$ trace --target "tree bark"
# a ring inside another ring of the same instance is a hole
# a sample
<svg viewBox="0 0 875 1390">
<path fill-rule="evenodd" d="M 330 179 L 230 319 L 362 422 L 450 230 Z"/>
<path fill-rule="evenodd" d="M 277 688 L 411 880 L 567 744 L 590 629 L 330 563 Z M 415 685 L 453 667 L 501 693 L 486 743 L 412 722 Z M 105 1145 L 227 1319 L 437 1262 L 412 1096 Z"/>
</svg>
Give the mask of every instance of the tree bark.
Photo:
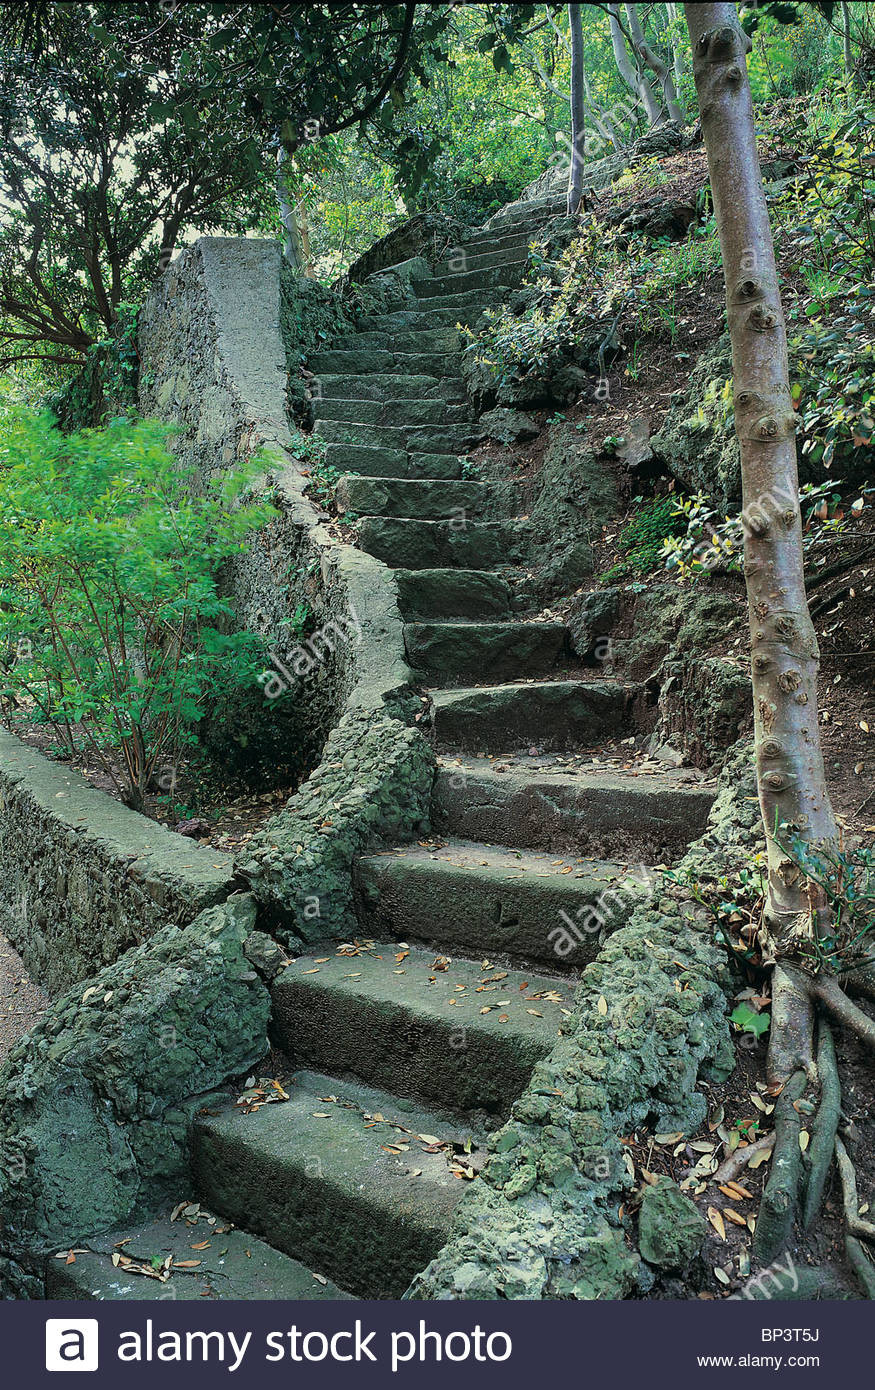
<svg viewBox="0 0 875 1390">
<path fill-rule="evenodd" d="M 855 75 L 851 47 L 850 22 L 850 8 L 846 0 L 842 0 L 841 6 L 842 24 L 843 50 L 844 73 L 846 78 L 853 80 Z"/>
<path fill-rule="evenodd" d="M 836 829 L 827 789 L 819 733 L 817 694 L 819 651 L 804 589 L 802 537 L 792 402 L 789 387 L 786 336 L 771 234 L 758 159 L 746 55 L 751 46 L 731 3 L 684 4 L 693 52 L 693 65 L 723 261 L 732 352 L 735 420 L 741 455 L 746 580 L 752 641 L 752 671 L 759 798 L 768 844 L 769 874 L 768 916 L 785 934 L 799 915 L 810 911 L 806 879 L 781 844 L 794 832 L 806 841 L 835 840 Z"/>
<path fill-rule="evenodd" d="M 280 220 L 284 230 L 283 255 L 297 274 L 301 272 L 303 261 L 303 254 L 299 230 L 294 209 L 290 200 L 284 167 L 288 157 L 286 149 L 281 145 L 277 155 L 276 190 Z"/>
<path fill-rule="evenodd" d="M 622 29 L 619 18 L 619 4 L 608 4 L 613 55 L 619 74 L 627 86 L 642 103 L 647 115 L 649 125 L 654 126 L 660 122 L 661 114 L 648 83 L 642 79 L 633 66 L 626 48 Z"/>
<path fill-rule="evenodd" d="M 649 51 L 645 42 L 643 31 L 638 13 L 638 6 L 634 4 L 625 4 L 624 8 L 627 19 L 628 30 L 635 58 L 636 73 L 642 97 L 646 102 L 648 96 L 656 113 L 650 124 L 661 124 L 665 119 L 666 113 L 659 104 L 645 75 L 647 66 L 652 66 L 645 54 L 645 50 Z M 658 61 L 651 52 L 650 57 L 654 63 Z M 663 64 L 659 66 L 665 71 Z"/>
<path fill-rule="evenodd" d="M 567 211 L 570 216 L 578 212 L 582 198 L 585 160 L 585 81 L 583 29 L 580 3 L 572 3 L 568 6 L 571 43 L 571 158 L 567 202 Z"/>
</svg>

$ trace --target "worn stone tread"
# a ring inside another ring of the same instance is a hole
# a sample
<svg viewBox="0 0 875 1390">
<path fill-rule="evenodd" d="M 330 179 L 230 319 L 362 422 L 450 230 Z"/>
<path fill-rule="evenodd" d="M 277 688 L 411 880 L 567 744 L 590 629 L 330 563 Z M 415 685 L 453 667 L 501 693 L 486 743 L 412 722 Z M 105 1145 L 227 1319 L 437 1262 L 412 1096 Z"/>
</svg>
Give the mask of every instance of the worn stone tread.
<svg viewBox="0 0 875 1390">
<path fill-rule="evenodd" d="M 638 688 L 617 682 L 568 679 L 537 682 L 512 681 L 506 684 L 476 686 L 444 691 L 435 690 L 432 695 L 432 715 L 436 734 L 442 748 L 503 753 L 535 743 L 542 749 L 563 749 L 612 735 L 630 726 L 633 702 Z M 493 673 L 484 667 L 484 675 Z"/>
<path fill-rule="evenodd" d="M 486 671 L 497 677 L 519 675 L 546 674 L 562 660 L 567 648 L 567 629 L 562 621 L 519 620 L 508 622 L 418 622 L 405 624 L 405 640 L 409 662 L 414 669 L 425 673 L 431 684 L 445 684 L 458 678 Z"/>
<path fill-rule="evenodd" d="M 376 479 L 359 477 L 344 477 L 339 480 L 335 491 L 339 509 L 364 514 L 410 518 L 441 519 L 459 515 L 477 517 L 499 510 L 501 499 L 507 490 L 490 483 L 468 480 L 398 479 Z"/>
<path fill-rule="evenodd" d="M 653 864 L 664 863 L 681 854 L 691 841 L 703 833 L 715 792 L 713 787 L 688 774 L 667 771 L 638 775 L 611 767 L 565 772 L 529 765 L 525 759 L 480 759 L 464 756 L 440 759 L 432 796 L 433 827 L 437 832 L 459 838 L 597 857 L 636 859 Z"/>
<path fill-rule="evenodd" d="M 391 449 L 345 443 L 327 445 L 325 451 L 325 464 L 345 472 L 356 473 L 364 477 L 379 477 L 398 478 L 411 476 L 420 479 L 458 479 L 463 471 L 460 457 L 447 454 L 411 454 L 402 449 Z"/>
<path fill-rule="evenodd" d="M 399 606 L 403 617 L 409 621 L 447 617 L 479 619 L 490 618 L 510 618 L 512 611 L 512 590 L 508 581 L 488 571 L 436 568 L 419 570 L 394 569 L 394 577 L 399 596 Z"/>
<path fill-rule="evenodd" d="M 581 967 L 593 959 L 609 932 L 625 924 L 634 907 L 645 898 L 649 873 L 619 861 L 609 862 L 570 856 L 557 859 L 555 852 L 540 852 L 458 840 L 402 847 L 387 854 L 363 857 L 356 864 L 357 901 L 362 922 L 375 936 L 427 941 L 445 950 L 456 949 L 494 957 L 539 962 L 543 968 Z M 569 946 L 568 917 L 581 933 Z"/>
<path fill-rule="evenodd" d="M 88 1251 L 78 1250 L 73 1264 L 50 1256 L 46 1262 L 46 1298 L 101 1301 L 212 1300 L 216 1301 L 277 1299 L 317 1301 L 349 1299 L 353 1296 L 246 1231 L 230 1228 L 224 1217 L 209 1225 L 204 1214 L 193 1224 L 181 1219 L 171 1223 L 168 1216 L 122 1228 L 79 1243 Z M 148 1264 L 153 1257 L 199 1262 L 196 1268 L 173 1268 L 169 1281 L 163 1282 L 113 1266 L 111 1257 L 116 1248 L 131 1258 Z M 204 1241 L 210 1241 L 208 1249 L 192 1248 Z"/>
<path fill-rule="evenodd" d="M 467 569 L 490 568 L 510 564 L 520 556 L 522 548 L 521 535 L 512 523 L 470 521 L 461 529 L 452 522 L 375 516 L 364 516 L 357 523 L 357 542 L 361 548 L 389 565 L 407 569 L 457 568 Z"/>
<path fill-rule="evenodd" d="M 269 1238 L 272 1245 L 362 1297 L 399 1298 L 415 1273 L 427 1264 L 446 1239 L 454 1209 L 468 1185 L 451 1174 L 445 1150 L 430 1154 L 415 1136 L 425 1134 L 463 1147 L 472 1131 L 445 1116 L 372 1088 L 310 1072 L 297 1072 L 286 1086 L 291 1099 L 244 1114 L 234 1105 L 198 1118 L 192 1130 L 192 1166 L 197 1193 L 211 1208 Z M 409 1142 L 409 1150 L 394 1154 L 385 1148 Z"/>
<path fill-rule="evenodd" d="M 504 1115 L 527 1082 L 534 1064 L 554 1045 L 563 1016 L 556 1001 L 531 1001 L 532 994 L 555 990 L 568 1008 L 570 984 L 551 976 L 484 968 L 480 963 L 455 957 L 447 967 L 435 966 L 436 952 L 413 947 L 405 953 L 392 941 L 354 957 L 335 955 L 330 946 L 292 963 L 273 984 L 274 1026 L 277 1039 L 296 1064 L 322 1070 L 329 1059 L 336 1072 L 353 1074 L 369 1084 L 429 1103 L 451 1102 L 454 1110 Z M 507 998 L 511 1002 L 482 1014 L 482 1009 Z"/>
</svg>

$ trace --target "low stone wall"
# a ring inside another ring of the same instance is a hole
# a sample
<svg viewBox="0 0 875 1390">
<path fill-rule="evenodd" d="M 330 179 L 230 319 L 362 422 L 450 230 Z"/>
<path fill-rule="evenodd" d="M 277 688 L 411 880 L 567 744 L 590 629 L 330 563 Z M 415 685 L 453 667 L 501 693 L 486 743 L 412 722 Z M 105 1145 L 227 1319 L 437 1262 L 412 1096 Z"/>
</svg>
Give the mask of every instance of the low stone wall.
<svg viewBox="0 0 875 1390">
<path fill-rule="evenodd" d="M 79 986 L 54 1003 L 29 1035 L 13 1049 L 0 1071 L 0 1297 L 42 1297 L 44 1254 L 68 1247 L 129 1217 L 136 1208 L 184 1195 L 187 1182 L 187 1135 L 192 1113 L 211 1089 L 255 1063 L 266 1052 L 270 999 L 268 983 L 279 950 L 254 928 L 256 907 L 249 896 L 237 895 L 201 914 L 183 930 L 171 925 L 94 976 L 86 991 Z"/>
<path fill-rule="evenodd" d="M 32 976 L 52 995 L 91 975 L 169 923 L 185 925 L 207 907 L 228 897 L 233 877 L 233 858 L 172 832 L 121 805 L 65 765 L 51 761 L 10 734 L 0 731 L 0 927 L 16 948 Z"/>
</svg>

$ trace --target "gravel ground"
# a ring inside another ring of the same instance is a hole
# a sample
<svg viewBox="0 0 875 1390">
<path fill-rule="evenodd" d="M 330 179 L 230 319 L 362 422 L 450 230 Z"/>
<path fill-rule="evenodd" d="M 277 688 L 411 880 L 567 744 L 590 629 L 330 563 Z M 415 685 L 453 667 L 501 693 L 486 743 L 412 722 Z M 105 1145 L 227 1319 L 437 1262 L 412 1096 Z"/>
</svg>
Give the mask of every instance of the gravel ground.
<svg viewBox="0 0 875 1390">
<path fill-rule="evenodd" d="M 0 933 L 0 1063 L 21 1037 L 33 1027 L 49 1003 L 48 997 L 29 977 L 19 956 L 4 936 Z"/>
</svg>

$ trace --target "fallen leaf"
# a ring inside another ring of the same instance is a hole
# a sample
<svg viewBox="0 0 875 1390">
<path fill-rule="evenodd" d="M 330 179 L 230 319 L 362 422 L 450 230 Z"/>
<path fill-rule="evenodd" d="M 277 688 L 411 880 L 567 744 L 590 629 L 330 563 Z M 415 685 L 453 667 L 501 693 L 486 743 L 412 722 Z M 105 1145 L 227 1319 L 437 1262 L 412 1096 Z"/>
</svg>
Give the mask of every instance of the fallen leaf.
<svg viewBox="0 0 875 1390">
<path fill-rule="evenodd" d="M 722 1240 L 726 1240 L 725 1225 L 722 1214 L 717 1208 L 710 1206 L 707 1211 L 708 1220 Z"/>
</svg>

